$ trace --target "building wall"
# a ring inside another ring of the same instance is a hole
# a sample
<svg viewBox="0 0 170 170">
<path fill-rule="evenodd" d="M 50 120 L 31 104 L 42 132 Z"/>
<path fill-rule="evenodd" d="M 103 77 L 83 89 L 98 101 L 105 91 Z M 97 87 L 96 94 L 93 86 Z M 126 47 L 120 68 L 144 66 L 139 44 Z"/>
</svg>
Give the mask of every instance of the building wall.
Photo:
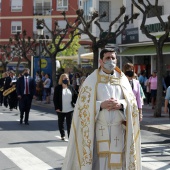
<svg viewBox="0 0 170 170">
<path fill-rule="evenodd" d="M 35 1 L 37 0 L 23 0 L 23 7 L 21 12 L 11 12 L 11 0 L 4 0 L 6 1 L 2 1 L 2 8 L 0 17 L 1 25 L 1 37 L 0 35 L 1 43 L 3 40 L 1 39 L 6 39 L 7 42 L 9 38 L 12 34 L 11 33 L 11 22 L 14 21 L 21 21 L 22 23 L 22 30 L 26 29 L 28 35 L 33 36 L 33 31 L 35 34 L 36 28 L 36 18 L 43 19 L 44 17 L 47 22 L 50 29 L 52 27 L 55 20 L 63 20 L 63 16 L 61 14 L 62 11 L 57 11 L 57 5 L 56 0 L 51 0 L 52 7 L 51 11 L 52 9 L 51 15 L 43 16 L 35 16 L 34 13 Z M 76 16 L 76 11 L 78 8 L 78 0 L 77 1 L 73 0 L 68 0 L 68 11 L 66 11 L 67 17 L 71 19 L 68 19 L 72 22 L 75 20 Z"/>
<path fill-rule="evenodd" d="M 11 23 L 15 21 L 19 21 L 22 22 L 22 27 L 21 34 L 23 30 L 27 30 L 27 35 L 33 38 L 34 34 L 38 34 L 37 33 L 36 25 L 37 27 L 36 19 L 45 19 L 46 24 L 48 25 L 49 29 L 53 29 L 55 20 L 64 20 L 63 16 L 61 14 L 62 10 L 58 11 L 57 8 L 57 0 L 43 0 L 40 2 L 49 1 L 51 2 L 51 10 L 49 14 L 45 15 L 35 15 L 35 10 L 34 12 L 35 5 L 36 0 L 23 0 L 23 4 L 22 11 L 20 12 L 11 12 L 11 0 L 3 0 L 1 3 L 1 0 L 0 0 L 1 4 L 0 17 L 1 28 L 0 33 L 0 44 L 7 44 L 11 35 L 12 37 L 16 34 L 11 34 Z M 76 11 L 78 8 L 78 4 L 79 0 L 68 0 L 68 9 L 66 12 L 67 17 L 69 21 L 73 23 L 75 20 L 77 16 L 76 15 Z M 44 30 L 45 34 L 49 34 L 45 28 Z M 65 40 L 66 42 L 67 40 L 67 36 Z"/>
</svg>

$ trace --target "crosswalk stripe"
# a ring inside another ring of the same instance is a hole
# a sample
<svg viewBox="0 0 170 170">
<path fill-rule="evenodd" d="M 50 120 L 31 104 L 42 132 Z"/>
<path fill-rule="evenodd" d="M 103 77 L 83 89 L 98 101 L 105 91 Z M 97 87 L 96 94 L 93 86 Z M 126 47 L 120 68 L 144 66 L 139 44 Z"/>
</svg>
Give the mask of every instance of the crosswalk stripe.
<svg viewBox="0 0 170 170">
<path fill-rule="evenodd" d="M 67 148 L 67 146 L 59 146 L 57 147 L 47 147 L 47 148 L 60 155 L 63 157 L 65 157 L 66 152 Z"/>
<path fill-rule="evenodd" d="M 52 170 L 53 168 L 29 152 L 24 149 L 25 148 L 18 147 L 16 148 L 0 148 L 0 151 L 12 161 L 20 168 L 23 170 L 50 170 L 48 169 Z"/>
<path fill-rule="evenodd" d="M 157 170 L 159 169 L 160 170 L 166 170 L 164 169 L 169 170 L 170 170 L 170 165 L 169 165 L 166 163 L 158 161 L 158 160 L 147 157 L 143 157 L 142 160 L 142 166 L 146 168 Z"/>
<path fill-rule="evenodd" d="M 1 152 L 17 165 L 17 166 L 23 170 L 54 170 L 54 168 L 53 168 L 35 156 L 23 148 L 22 147 L 18 147 L 16 148 L 0 148 L 0 152 Z M 161 170 L 165 170 L 163 169 L 170 170 L 170 166 L 169 164 L 162 161 L 162 162 L 158 160 L 152 158 L 146 157 L 142 157 L 142 167 L 144 167 L 148 169 Z M 51 146 L 46 148 L 56 153 L 62 157 L 64 157 L 61 159 L 60 157 L 57 161 L 56 159 L 55 168 L 61 168 L 63 164 L 63 163 L 67 148 L 67 146 Z M 169 151 L 169 148 L 168 150 L 165 151 Z"/>
</svg>

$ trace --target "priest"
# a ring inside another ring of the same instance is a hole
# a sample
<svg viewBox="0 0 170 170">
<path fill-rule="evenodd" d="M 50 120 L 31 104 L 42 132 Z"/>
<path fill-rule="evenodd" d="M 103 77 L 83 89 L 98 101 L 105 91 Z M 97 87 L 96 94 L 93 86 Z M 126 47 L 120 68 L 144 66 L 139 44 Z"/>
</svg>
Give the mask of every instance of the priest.
<svg viewBox="0 0 170 170">
<path fill-rule="evenodd" d="M 82 86 L 79 92 L 79 96 L 74 110 L 72 124 L 66 156 L 63 165 L 62 170 L 133 170 L 141 170 L 141 161 L 140 132 L 138 110 L 135 98 L 128 80 L 124 74 L 116 65 L 117 61 L 115 50 L 106 48 L 100 52 L 100 67 L 87 77 Z"/>
</svg>

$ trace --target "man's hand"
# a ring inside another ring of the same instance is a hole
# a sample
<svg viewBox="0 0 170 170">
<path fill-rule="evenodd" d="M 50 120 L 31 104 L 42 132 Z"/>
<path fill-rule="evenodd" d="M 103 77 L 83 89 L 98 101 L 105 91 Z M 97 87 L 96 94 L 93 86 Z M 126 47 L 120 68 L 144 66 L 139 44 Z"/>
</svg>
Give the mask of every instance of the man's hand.
<svg viewBox="0 0 170 170">
<path fill-rule="evenodd" d="M 112 99 L 105 100 L 105 101 L 101 103 L 101 108 L 103 109 L 107 109 L 108 111 L 113 110 L 118 110 L 122 109 L 122 107 L 121 103 L 119 103 L 116 99 L 110 98 Z"/>
</svg>

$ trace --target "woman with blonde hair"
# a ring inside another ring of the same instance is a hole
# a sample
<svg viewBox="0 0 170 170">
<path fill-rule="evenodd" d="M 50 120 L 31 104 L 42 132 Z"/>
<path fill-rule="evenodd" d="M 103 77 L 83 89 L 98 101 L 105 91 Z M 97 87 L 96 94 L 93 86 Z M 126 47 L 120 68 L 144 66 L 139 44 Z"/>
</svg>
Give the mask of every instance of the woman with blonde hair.
<svg viewBox="0 0 170 170">
<path fill-rule="evenodd" d="M 64 122 L 65 117 L 66 118 L 67 130 L 68 137 L 69 137 L 71 125 L 73 112 L 75 103 L 76 103 L 77 97 L 77 93 L 74 89 L 70 84 L 69 78 L 67 73 L 66 75 L 65 72 L 63 75 L 62 73 L 59 79 L 58 85 L 56 87 L 55 86 L 53 100 L 56 113 L 57 111 L 58 119 L 58 125 L 61 136 L 61 140 L 65 140 Z"/>
</svg>

